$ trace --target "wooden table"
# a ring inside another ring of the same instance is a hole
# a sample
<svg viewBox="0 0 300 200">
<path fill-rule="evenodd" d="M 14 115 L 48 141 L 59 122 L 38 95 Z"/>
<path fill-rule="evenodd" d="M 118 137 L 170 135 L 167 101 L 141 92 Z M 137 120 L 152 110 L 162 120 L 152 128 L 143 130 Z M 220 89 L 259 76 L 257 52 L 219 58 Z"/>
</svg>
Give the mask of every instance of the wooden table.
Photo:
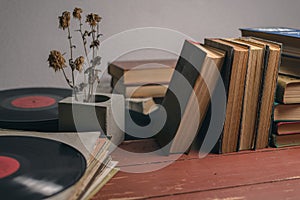
<svg viewBox="0 0 300 200">
<path fill-rule="evenodd" d="M 175 156 L 144 156 L 140 154 L 131 158 L 127 158 L 117 153 L 113 154 L 114 160 L 118 160 L 121 171 L 109 182 L 99 192 L 93 199 L 177 199 L 181 200 L 186 199 L 234 200 L 251 199 L 300 199 L 300 147 L 294 147 L 292 148 L 284 148 L 278 149 L 270 148 L 257 151 L 247 151 L 223 155 L 215 155 L 211 154 L 202 159 L 198 158 L 197 152 L 193 152 L 188 155 L 184 155 L 176 160 Z M 156 143 L 152 140 L 147 141 L 125 142 L 121 148 L 135 152 L 146 152 L 156 148 Z M 145 173 L 133 173 L 121 172 L 125 171 L 145 169 L 158 166 L 166 163 L 171 164 L 161 170 Z"/>
</svg>

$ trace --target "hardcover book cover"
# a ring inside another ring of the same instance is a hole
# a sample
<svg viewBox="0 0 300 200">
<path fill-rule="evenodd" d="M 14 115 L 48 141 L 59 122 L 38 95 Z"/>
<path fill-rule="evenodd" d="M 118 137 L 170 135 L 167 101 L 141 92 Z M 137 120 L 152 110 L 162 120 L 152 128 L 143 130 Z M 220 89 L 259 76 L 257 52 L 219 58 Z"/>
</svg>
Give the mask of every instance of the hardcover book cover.
<svg viewBox="0 0 300 200">
<path fill-rule="evenodd" d="M 242 34 L 242 36 L 250 36 L 254 37 L 261 38 L 273 41 L 278 42 L 283 44 L 283 50 L 282 55 L 288 57 L 296 58 L 300 58 L 300 50 L 299 52 L 300 44 L 300 30 L 298 29 L 282 27 L 263 27 L 259 28 L 241 28 L 240 30 Z"/>
<path fill-rule="evenodd" d="M 174 73 L 165 97 L 162 103 L 163 106 L 167 115 L 167 118 L 163 128 L 157 135 L 157 139 L 160 145 L 164 147 L 166 153 L 181 153 L 188 152 L 201 126 L 209 105 L 210 99 L 209 88 L 214 88 L 218 80 L 218 75 L 222 69 L 225 52 L 220 50 L 205 46 L 199 43 L 190 41 L 185 41 L 182 51 L 175 69 L 178 73 Z M 186 80 L 191 87 L 184 86 L 182 82 Z M 206 80 L 202 78 L 206 76 Z M 158 111 L 162 111 L 160 108 Z"/>
<path fill-rule="evenodd" d="M 228 100 L 228 95 L 230 84 L 230 79 L 232 66 L 233 60 L 234 48 L 228 45 L 223 44 L 217 42 L 212 39 L 205 39 L 204 44 L 215 48 L 220 49 L 226 52 L 225 59 L 224 57 L 224 62 L 221 73 L 222 77 L 222 80 L 225 88 L 226 94 Z M 224 129 L 220 137 L 213 150 L 213 152 L 218 153 L 222 153 L 222 141 L 223 135 Z M 204 125 L 204 127 L 200 129 L 199 134 L 202 139 L 199 139 L 202 141 L 208 127 Z M 207 114 L 205 118 L 205 120 L 203 124 L 209 125 L 211 116 L 210 114 Z M 218 94 L 214 93 L 212 98 L 216 98 Z M 212 110 L 208 109 L 208 113 Z"/>
</svg>

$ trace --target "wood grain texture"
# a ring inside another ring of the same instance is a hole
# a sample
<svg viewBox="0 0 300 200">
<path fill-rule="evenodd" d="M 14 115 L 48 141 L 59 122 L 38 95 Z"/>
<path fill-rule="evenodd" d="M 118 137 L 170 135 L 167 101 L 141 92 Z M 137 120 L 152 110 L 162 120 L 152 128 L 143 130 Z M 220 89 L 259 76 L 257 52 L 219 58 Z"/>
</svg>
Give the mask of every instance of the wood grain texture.
<svg viewBox="0 0 300 200">
<path fill-rule="evenodd" d="M 161 165 L 161 164 L 169 161 L 170 165 L 157 171 L 146 173 L 131 173 L 119 172 L 93 199 L 142 199 L 146 198 L 185 199 L 270 199 L 266 197 L 270 194 L 273 199 L 283 199 L 287 197 L 297 198 L 300 192 L 296 191 L 300 183 L 300 146 L 294 148 L 270 149 L 265 149 L 257 151 L 247 151 L 236 153 L 221 155 L 210 155 L 203 159 L 198 159 L 196 151 L 188 155 L 181 156 L 177 161 L 173 161 L 172 158 L 164 156 L 157 156 L 156 162 L 154 156 L 147 162 L 137 156 L 135 162 L 128 163 L 125 159 L 119 157 L 121 162 L 120 167 L 126 170 L 130 169 L 149 168 Z M 126 147 L 130 149 L 129 144 Z M 118 158 L 116 154 L 114 159 Z M 160 160 L 164 157 L 164 161 Z"/>
<path fill-rule="evenodd" d="M 162 197 L 155 197 L 150 199 L 164 200 L 165 199 L 180 200 L 184 199 L 195 200 L 203 199 L 204 200 L 235 200 L 258 199 L 264 199 L 281 200 L 285 199 L 294 200 L 298 200 L 300 195 L 300 191 L 299 189 L 300 185 L 300 181 L 297 177 L 297 179 L 288 180 L 290 179 L 278 181 L 252 185 L 246 185 L 238 187 L 233 187 L 215 190 L 211 190 L 200 192 L 196 192 L 184 194 L 166 196 Z"/>
</svg>

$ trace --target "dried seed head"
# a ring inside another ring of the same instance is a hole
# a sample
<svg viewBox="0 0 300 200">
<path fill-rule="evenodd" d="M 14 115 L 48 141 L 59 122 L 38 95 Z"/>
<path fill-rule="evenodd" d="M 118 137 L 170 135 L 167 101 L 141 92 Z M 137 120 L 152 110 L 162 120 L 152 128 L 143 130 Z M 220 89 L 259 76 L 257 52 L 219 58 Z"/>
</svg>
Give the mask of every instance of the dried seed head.
<svg viewBox="0 0 300 200">
<path fill-rule="evenodd" d="M 59 16 L 59 28 L 62 28 L 64 30 L 70 26 L 70 20 L 71 16 L 70 12 L 66 11 L 62 13 L 62 16 Z"/>
<path fill-rule="evenodd" d="M 98 16 L 100 15 L 94 14 L 94 17 L 97 23 L 98 22 L 99 23 L 101 21 L 102 17 Z"/>
<path fill-rule="evenodd" d="M 55 71 L 60 70 L 64 67 L 66 67 L 66 62 L 63 56 L 60 52 L 56 50 L 52 50 L 50 53 L 50 54 L 47 61 L 49 62 L 49 67 L 53 68 Z"/>
<path fill-rule="evenodd" d="M 79 21 L 82 17 L 81 16 L 82 11 L 83 12 L 81 8 L 78 8 L 76 7 L 73 12 L 73 17 L 79 19 Z"/>
<path fill-rule="evenodd" d="M 78 70 L 80 72 L 83 70 L 84 58 L 83 56 L 80 56 L 75 60 L 74 64 L 76 68 L 76 70 Z"/>
<path fill-rule="evenodd" d="M 86 16 L 86 22 L 89 23 L 90 26 L 96 26 L 98 22 L 99 23 L 100 22 L 102 18 L 98 15 L 93 13 L 92 13 Z"/>
</svg>

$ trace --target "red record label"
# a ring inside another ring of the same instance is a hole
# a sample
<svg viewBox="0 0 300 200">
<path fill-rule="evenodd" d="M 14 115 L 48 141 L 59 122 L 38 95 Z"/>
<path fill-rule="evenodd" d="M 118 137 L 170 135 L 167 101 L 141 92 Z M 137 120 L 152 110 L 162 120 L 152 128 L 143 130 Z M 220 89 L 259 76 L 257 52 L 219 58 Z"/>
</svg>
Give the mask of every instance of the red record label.
<svg viewBox="0 0 300 200">
<path fill-rule="evenodd" d="M 11 100 L 11 105 L 18 108 L 30 108 L 28 109 L 33 108 L 41 108 L 51 106 L 55 104 L 56 102 L 57 101 L 53 98 L 45 96 L 25 96 L 27 97 L 23 97 L 17 98 L 12 101 Z"/>
<path fill-rule="evenodd" d="M 11 175 L 17 171 L 20 167 L 20 163 L 15 159 L 10 157 L 2 156 L 0 156 L 0 179 L 7 177 Z"/>
</svg>

